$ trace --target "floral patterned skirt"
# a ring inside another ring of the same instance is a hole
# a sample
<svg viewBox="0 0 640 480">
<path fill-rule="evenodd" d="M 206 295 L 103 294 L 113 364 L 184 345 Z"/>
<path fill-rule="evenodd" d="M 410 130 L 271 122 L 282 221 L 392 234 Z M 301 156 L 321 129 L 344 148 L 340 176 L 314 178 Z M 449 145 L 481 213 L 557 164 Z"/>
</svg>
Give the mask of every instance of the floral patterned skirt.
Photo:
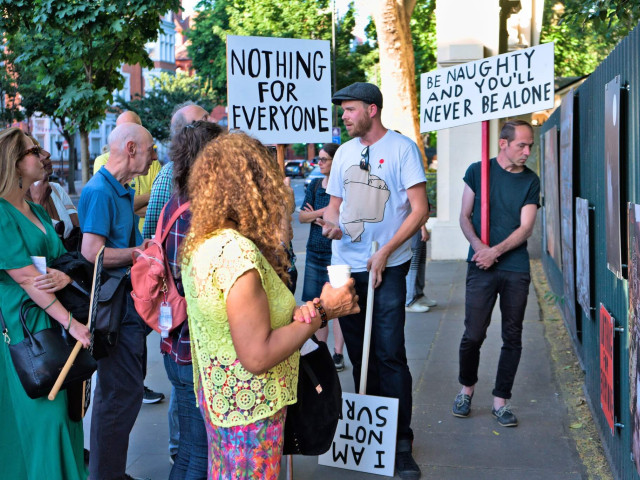
<svg viewBox="0 0 640 480">
<path fill-rule="evenodd" d="M 286 415 L 286 406 L 272 416 L 255 422 L 246 426 L 222 427 L 214 425 L 210 422 L 202 390 L 198 390 L 200 408 L 204 417 L 208 440 L 208 480 L 277 480 L 280 469 L 284 436 L 284 427 Z"/>
</svg>

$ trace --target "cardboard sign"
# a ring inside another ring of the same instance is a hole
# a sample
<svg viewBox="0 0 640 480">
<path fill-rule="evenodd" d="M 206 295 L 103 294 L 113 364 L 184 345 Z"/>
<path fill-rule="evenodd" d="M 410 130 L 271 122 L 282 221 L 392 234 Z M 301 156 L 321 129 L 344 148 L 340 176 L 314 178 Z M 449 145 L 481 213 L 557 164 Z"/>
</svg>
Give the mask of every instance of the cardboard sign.
<svg viewBox="0 0 640 480">
<path fill-rule="evenodd" d="M 332 445 L 327 453 L 320 456 L 318 460 L 321 465 L 336 467 L 352 470 L 389 476 L 393 477 L 394 471 L 398 408 L 398 399 L 343 392 L 342 396 L 343 402 L 342 413 Z"/>
<path fill-rule="evenodd" d="M 537 46 L 426 73 L 421 75 L 421 106 L 420 115 L 421 133 L 497 118 L 511 117 L 554 107 L 554 47 L 553 42 Z"/>
<path fill-rule="evenodd" d="M 613 372 L 614 353 L 613 350 L 614 322 L 612 317 L 603 304 L 600 304 L 600 395 L 601 407 L 612 435 L 614 435 L 614 395 Z"/>
<path fill-rule="evenodd" d="M 267 144 L 326 143 L 332 140 L 330 48 L 330 41 L 290 39 L 262 37 L 227 36 L 228 115 L 229 129 L 240 129 Z"/>
</svg>

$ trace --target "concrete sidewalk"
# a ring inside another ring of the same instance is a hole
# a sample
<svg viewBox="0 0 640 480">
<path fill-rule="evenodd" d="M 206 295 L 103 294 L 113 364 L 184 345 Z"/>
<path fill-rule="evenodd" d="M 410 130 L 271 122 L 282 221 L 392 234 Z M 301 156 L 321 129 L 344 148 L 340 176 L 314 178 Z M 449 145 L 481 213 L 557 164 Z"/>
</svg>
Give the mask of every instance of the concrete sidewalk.
<svg viewBox="0 0 640 480">
<path fill-rule="evenodd" d="M 451 413 L 452 402 L 460 387 L 457 381 L 458 367 L 458 348 L 463 329 L 466 262 L 456 261 L 429 261 L 427 268 L 427 296 L 438 300 L 438 306 L 424 314 L 408 314 L 406 323 L 407 353 L 414 384 L 413 430 L 415 434 L 414 455 L 422 470 L 424 478 L 443 480 L 452 479 L 501 480 L 525 479 L 564 480 L 588 478 L 568 432 L 569 426 L 567 411 L 558 394 L 535 294 L 531 286 L 525 321 L 522 358 L 513 393 L 512 405 L 519 420 L 518 428 L 501 428 L 491 414 L 491 393 L 501 345 L 499 316 L 495 315 L 483 348 L 479 376 L 480 380 L 473 401 L 472 415 L 466 419 L 454 418 Z M 159 404 L 143 406 L 131 436 L 128 473 L 157 480 L 168 478 L 170 468 L 167 446 L 168 433 L 167 420 L 168 399 Z M 319 466 L 316 457 L 295 456 L 294 461 L 294 479 L 352 479 L 379 478 L 378 476 Z M 159 336 L 153 332 L 148 339 L 149 361 L 146 385 L 169 396 L 170 388 L 159 351 Z M 354 391 L 349 360 L 340 376 L 344 391 Z M 304 253 L 298 256 L 299 271 L 304 267 Z M 295 252 L 304 252 L 304 246 L 294 244 Z M 298 291 L 300 295 L 303 275 L 301 270 Z M 85 432 L 88 441 L 88 427 Z"/>
</svg>

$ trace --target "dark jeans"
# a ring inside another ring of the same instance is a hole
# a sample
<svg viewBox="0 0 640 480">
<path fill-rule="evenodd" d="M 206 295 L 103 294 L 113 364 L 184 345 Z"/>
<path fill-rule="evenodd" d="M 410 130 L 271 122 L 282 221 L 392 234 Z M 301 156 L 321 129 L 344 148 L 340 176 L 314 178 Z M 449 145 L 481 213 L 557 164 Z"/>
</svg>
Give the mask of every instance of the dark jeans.
<svg viewBox="0 0 640 480">
<path fill-rule="evenodd" d="M 122 321 L 116 346 L 107 348 L 108 356 L 98 360 L 97 378 L 93 401 L 90 438 L 90 479 L 95 480 L 125 479 L 125 472 L 129 437 L 142 403 L 143 393 L 143 384 L 146 354 L 146 326 L 135 310 L 131 296 L 127 295 L 127 311 Z"/>
<path fill-rule="evenodd" d="M 481 347 L 491 320 L 491 315 L 499 294 L 500 296 L 500 308 L 502 316 L 502 337 L 503 343 L 500 356 L 493 395 L 500 398 L 510 399 L 513 384 L 521 356 L 522 346 L 521 340 L 524 316 L 529 291 L 530 277 L 529 272 L 515 272 L 496 270 L 484 271 L 471 262 L 468 267 L 466 283 L 465 318 L 465 330 L 460 344 L 459 357 L 460 366 L 459 381 L 464 386 L 474 386 L 478 380 L 477 376 Z"/>
<path fill-rule="evenodd" d="M 193 365 L 179 365 L 168 355 L 163 355 L 165 368 L 169 379 L 173 386 L 176 395 L 179 426 L 180 433 L 177 456 L 171 471 L 169 480 L 203 480 L 207 478 L 208 453 L 206 428 L 202 415 L 196 404 L 193 379 Z"/>
<path fill-rule="evenodd" d="M 404 334 L 406 285 L 405 279 L 409 266 L 409 261 L 402 265 L 393 267 L 387 267 L 382 276 L 382 283 L 374 292 L 372 331 L 366 393 L 368 394 L 399 399 L 399 412 L 397 436 L 399 440 L 414 438 L 410 427 L 412 408 L 412 379 L 407 363 Z M 359 299 L 360 313 L 340 318 L 340 324 L 353 368 L 353 374 L 356 390 L 359 390 L 362 359 L 364 330 L 365 324 L 369 272 L 351 273 L 356 283 L 355 288 Z"/>
<path fill-rule="evenodd" d="M 303 291 L 301 301 L 312 301 L 314 298 L 319 297 L 323 287 L 329 280 L 327 266 L 331 264 L 331 252 L 325 253 L 319 253 L 311 250 L 307 250 L 305 265 Z"/>
</svg>

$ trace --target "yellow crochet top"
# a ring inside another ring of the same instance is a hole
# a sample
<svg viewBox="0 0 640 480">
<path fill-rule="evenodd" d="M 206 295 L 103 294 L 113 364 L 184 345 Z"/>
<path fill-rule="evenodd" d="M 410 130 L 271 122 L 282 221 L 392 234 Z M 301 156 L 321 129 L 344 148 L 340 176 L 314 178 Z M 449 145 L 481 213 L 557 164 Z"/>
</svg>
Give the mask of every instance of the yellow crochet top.
<svg viewBox="0 0 640 480">
<path fill-rule="evenodd" d="M 186 296 L 195 386 L 198 398 L 201 390 L 209 420 L 214 425 L 225 427 L 250 424 L 273 415 L 283 407 L 296 402 L 299 359 L 298 352 L 263 374 L 255 375 L 245 370 L 238 359 L 231 337 L 226 309 L 226 300 L 230 289 L 241 275 L 252 269 L 257 270 L 268 298 L 271 323 L 273 330 L 291 323 L 295 301 L 294 297 L 253 242 L 231 229 L 218 230 L 194 251 L 190 258 L 185 258 L 182 267 L 182 280 Z"/>
</svg>

